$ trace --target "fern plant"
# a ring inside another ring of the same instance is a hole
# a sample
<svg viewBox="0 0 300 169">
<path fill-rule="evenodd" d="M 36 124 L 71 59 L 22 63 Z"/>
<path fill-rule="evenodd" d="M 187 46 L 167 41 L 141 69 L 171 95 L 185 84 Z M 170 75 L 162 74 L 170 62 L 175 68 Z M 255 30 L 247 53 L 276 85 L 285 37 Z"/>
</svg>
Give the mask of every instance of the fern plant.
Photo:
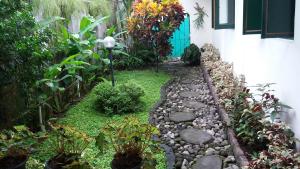
<svg viewBox="0 0 300 169">
<path fill-rule="evenodd" d="M 204 17 L 207 16 L 208 16 L 204 9 L 204 7 L 200 7 L 199 3 L 196 3 L 196 6 L 194 7 L 197 13 L 195 13 L 196 17 L 196 19 L 194 21 L 195 27 L 198 29 L 202 28 L 204 24 Z"/>
</svg>

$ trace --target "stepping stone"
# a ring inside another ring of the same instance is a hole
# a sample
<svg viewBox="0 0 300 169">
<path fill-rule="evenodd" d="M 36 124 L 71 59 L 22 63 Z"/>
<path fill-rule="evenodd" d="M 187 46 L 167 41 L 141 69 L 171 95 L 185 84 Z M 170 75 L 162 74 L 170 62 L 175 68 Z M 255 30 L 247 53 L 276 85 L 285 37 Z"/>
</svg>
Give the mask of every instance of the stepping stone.
<svg viewBox="0 0 300 169">
<path fill-rule="evenodd" d="M 171 113 L 169 116 L 170 120 L 176 122 L 182 122 L 193 121 L 196 117 L 194 113 L 190 112 L 179 112 L 175 113 Z"/>
<path fill-rule="evenodd" d="M 188 85 L 188 89 L 189 87 L 192 91 L 193 90 L 201 89 L 201 85 L 197 85 L 191 84 L 192 85 Z"/>
<path fill-rule="evenodd" d="M 205 108 L 206 106 L 206 104 L 200 102 L 192 101 L 187 101 L 189 102 L 185 102 L 184 101 L 183 106 L 190 108 L 196 109 L 196 110 L 201 108 Z"/>
<path fill-rule="evenodd" d="M 187 92 L 181 92 L 180 95 L 182 97 L 190 98 L 191 97 L 198 97 L 203 94 L 201 93 L 203 92 L 195 92 L 189 91 Z"/>
<path fill-rule="evenodd" d="M 193 80 L 191 79 L 185 79 L 180 82 L 183 84 L 192 84 L 193 82 Z"/>
<path fill-rule="evenodd" d="M 188 129 L 185 129 L 180 132 L 180 137 L 185 141 L 192 144 L 196 144 L 200 145 L 208 143 L 212 141 L 213 139 L 213 137 L 208 133 L 206 131 L 192 128 Z"/>
<path fill-rule="evenodd" d="M 192 167 L 192 169 L 222 169 L 222 161 L 220 157 L 215 155 L 213 156 L 206 156 L 199 158 L 196 162 Z"/>
</svg>

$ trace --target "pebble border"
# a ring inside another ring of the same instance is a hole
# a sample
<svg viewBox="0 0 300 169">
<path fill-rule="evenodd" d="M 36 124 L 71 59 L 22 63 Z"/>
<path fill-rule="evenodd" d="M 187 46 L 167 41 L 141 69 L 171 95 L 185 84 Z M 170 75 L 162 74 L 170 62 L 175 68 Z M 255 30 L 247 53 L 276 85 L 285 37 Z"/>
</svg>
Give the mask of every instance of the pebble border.
<svg viewBox="0 0 300 169">
<path fill-rule="evenodd" d="M 204 78 L 207 84 L 214 101 L 215 102 L 217 107 L 217 111 L 218 111 L 227 128 L 227 134 L 229 142 L 232 147 L 234 155 L 238 164 L 240 167 L 244 167 L 248 165 L 249 163 L 244 151 L 242 150 L 240 145 L 232 128 L 231 129 L 231 124 L 230 119 L 227 112 L 226 112 L 224 108 L 219 105 L 218 102 L 219 99 L 216 93 L 217 90 L 215 88 L 212 82 L 212 80 L 207 70 L 203 64 L 202 62 L 200 67 L 203 73 Z"/>
<path fill-rule="evenodd" d="M 174 78 L 171 79 L 161 87 L 160 94 L 160 98 L 157 102 L 152 108 L 150 111 L 149 116 L 149 123 L 154 125 L 153 114 L 154 114 L 156 109 L 165 103 L 167 96 L 166 88 L 174 82 Z M 175 155 L 171 147 L 165 144 L 160 144 L 160 146 L 164 151 L 167 159 L 166 163 L 167 167 L 167 169 L 174 169 L 175 163 Z M 160 139 L 156 136 L 154 136 L 155 141 L 157 138 L 158 140 Z"/>
</svg>

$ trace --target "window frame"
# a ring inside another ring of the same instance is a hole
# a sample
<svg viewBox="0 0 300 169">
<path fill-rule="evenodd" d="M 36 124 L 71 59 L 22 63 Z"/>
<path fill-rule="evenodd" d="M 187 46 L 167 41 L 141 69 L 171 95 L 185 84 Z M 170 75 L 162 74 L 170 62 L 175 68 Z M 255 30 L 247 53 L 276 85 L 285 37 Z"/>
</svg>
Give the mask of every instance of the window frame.
<svg viewBox="0 0 300 169">
<path fill-rule="evenodd" d="M 213 18 L 212 20 L 213 24 L 212 22 L 212 27 L 215 29 L 234 29 L 235 27 L 235 0 L 231 0 L 233 1 L 232 8 L 233 9 L 232 11 L 229 7 L 228 10 L 228 17 L 232 17 L 233 23 L 221 24 L 220 23 L 220 15 L 219 8 L 220 0 L 212 0 L 212 11 L 213 15 L 212 13 Z M 232 16 L 230 14 L 231 11 L 233 13 Z"/>
</svg>

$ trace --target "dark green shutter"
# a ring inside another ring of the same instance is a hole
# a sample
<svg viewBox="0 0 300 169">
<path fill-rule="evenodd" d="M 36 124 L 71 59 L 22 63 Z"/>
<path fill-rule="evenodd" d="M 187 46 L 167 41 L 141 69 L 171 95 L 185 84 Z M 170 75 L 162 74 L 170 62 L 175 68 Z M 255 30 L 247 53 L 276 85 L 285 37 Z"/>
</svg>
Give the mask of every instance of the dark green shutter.
<svg viewBox="0 0 300 169">
<path fill-rule="evenodd" d="M 213 28 L 218 29 L 231 29 L 235 27 L 235 0 L 228 0 L 228 23 L 222 24 L 221 25 L 219 21 L 220 15 L 219 9 L 220 1 L 223 1 L 221 0 L 214 0 L 212 1 L 213 9 L 212 7 L 213 15 Z"/>
<path fill-rule="evenodd" d="M 243 34 L 260 34 L 262 29 L 262 0 L 244 0 L 244 11 L 243 18 L 244 16 L 243 23 Z"/>
<path fill-rule="evenodd" d="M 293 38 L 294 36 L 294 30 L 295 8 L 295 0 L 263 0 L 263 17 L 262 34 L 262 38 L 282 37 L 285 38 Z"/>
</svg>

